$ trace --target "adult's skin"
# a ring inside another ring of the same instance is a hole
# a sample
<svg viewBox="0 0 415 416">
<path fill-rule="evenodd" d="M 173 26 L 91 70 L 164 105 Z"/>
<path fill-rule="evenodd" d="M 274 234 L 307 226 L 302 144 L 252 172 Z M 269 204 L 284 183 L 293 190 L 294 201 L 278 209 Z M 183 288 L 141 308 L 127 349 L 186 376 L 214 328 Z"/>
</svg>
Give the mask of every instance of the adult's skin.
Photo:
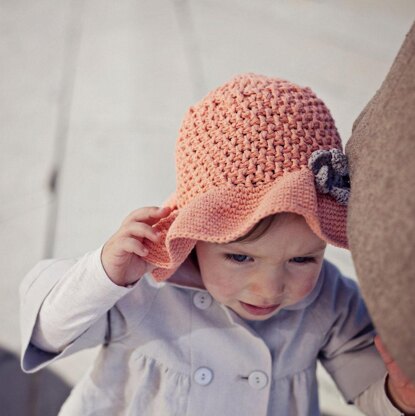
<svg viewBox="0 0 415 416">
<path fill-rule="evenodd" d="M 346 146 L 351 178 L 351 194 L 349 203 L 348 230 L 349 244 L 362 292 L 377 330 L 389 352 L 406 375 L 415 383 L 415 23 L 410 30 L 388 74 L 380 88 L 354 123 L 352 135 Z"/>
</svg>

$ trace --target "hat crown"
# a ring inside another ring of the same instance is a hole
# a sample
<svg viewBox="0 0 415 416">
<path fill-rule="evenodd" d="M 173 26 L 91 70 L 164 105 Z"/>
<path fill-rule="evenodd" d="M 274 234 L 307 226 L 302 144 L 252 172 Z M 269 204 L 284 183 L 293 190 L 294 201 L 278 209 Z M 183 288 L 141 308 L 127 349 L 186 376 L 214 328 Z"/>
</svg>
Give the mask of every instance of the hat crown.
<svg viewBox="0 0 415 416">
<path fill-rule="evenodd" d="M 252 74 L 240 75 L 213 91 L 188 111 L 182 123 L 176 149 L 177 187 L 177 201 L 179 206 L 184 206 L 196 196 L 213 188 L 224 186 L 256 187 L 270 184 L 285 173 L 307 168 L 308 160 L 313 151 L 320 149 L 341 148 L 341 142 L 333 119 L 327 107 L 313 92 L 310 88 L 304 88 L 285 80 Z"/>
</svg>

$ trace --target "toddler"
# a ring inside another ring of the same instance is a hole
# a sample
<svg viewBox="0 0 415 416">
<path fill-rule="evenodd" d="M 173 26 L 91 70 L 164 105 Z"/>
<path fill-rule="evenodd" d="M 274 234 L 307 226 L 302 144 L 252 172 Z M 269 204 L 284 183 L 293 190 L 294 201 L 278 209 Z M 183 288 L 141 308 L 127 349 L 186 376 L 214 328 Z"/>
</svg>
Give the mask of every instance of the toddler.
<svg viewBox="0 0 415 416">
<path fill-rule="evenodd" d="M 375 332 L 355 282 L 341 275 L 340 271 L 323 257 L 327 243 L 347 248 L 346 225 L 349 186 L 347 164 L 333 119 L 323 102 L 310 90 L 284 80 L 251 74 L 238 76 L 212 92 L 187 112 L 180 131 L 176 149 L 177 191 L 164 206 L 140 208 L 128 215 L 119 229 L 103 246 L 77 260 L 43 260 L 27 275 L 21 285 L 22 369 L 29 373 L 37 371 L 50 363 L 83 349 L 102 345 L 94 363 L 71 392 L 59 415 L 105 416 L 124 415 L 157 416 L 248 415 L 313 416 L 319 414 L 316 368 L 318 359 L 330 374 L 347 402 L 355 404 L 368 415 L 398 415 L 415 410 L 415 388 L 402 376 L 377 337 L 378 352 L 374 344 Z"/>
</svg>

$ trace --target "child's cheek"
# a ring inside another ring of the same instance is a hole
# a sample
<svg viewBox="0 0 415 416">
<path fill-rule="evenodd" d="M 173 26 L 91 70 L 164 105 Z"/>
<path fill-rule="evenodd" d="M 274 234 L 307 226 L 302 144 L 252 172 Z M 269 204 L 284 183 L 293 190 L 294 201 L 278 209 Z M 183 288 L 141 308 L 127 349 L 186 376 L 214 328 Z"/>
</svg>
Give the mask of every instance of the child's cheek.
<svg viewBox="0 0 415 416">
<path fill-rule="evenodd" d="M 316 279 L 307 279 L 297 286 L 296 294 L 299 298 L 303 298 L 310 294 L 311 292 L 314 288 L 316 283 Z"/>
<path fill-rule="evenodd" d="M 223 300 L 232 298 L 238 293 L 238 289 L 232 279 L 227 276 L 225 277 L 218 277 L 210 282 L 211 290 L 212 294 L 216 295 Z"/>
</svg>

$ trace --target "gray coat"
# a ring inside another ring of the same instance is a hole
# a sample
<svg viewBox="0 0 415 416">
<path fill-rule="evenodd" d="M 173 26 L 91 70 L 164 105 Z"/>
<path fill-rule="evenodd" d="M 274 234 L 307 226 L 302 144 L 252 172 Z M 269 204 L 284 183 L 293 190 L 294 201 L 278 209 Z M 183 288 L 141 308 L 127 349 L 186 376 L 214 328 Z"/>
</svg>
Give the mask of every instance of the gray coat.
<svg viewBox="0 0 415 416">
<path fill-rule="evenodd" d="M 102 347 L 93 365 L 74 389 L 59 415 L 105 416 L 126 415 L 220 415 L 233 416 L 289 415 L 308 416 L 319 415 L 316 372 L 318 358 L 331 375 L 346 400 L 350 402 L 365 389 L 385 374 L 385 368 L 373 345 L 373 328 L 355 282 L 342 276 L 335 266 L 325 260 L 316 288 L 308 297 L 298 304 L 282 310 L 269 320 L 258 322 L 244 321 L 229 309 L 213 300 L 208 292 L 189 280 L 184 264 L 168 282 L 156 283 L 149 274 L 143 278 L 112 306 L 110 315 L 111 329 L 111 340 L 108 345 Z M 62 276 L 69 277 L 98 253 L 88 253 L 74 268 L 74 260 L 43 261 L 26 277 L 21 286 L 22 369 L 27 372 L 34 372 L 54 361 L 84 349 L 102 344 L 108 334 L 107 314 L 103 310 L 97 320 L 59 353 L 48 353 L 37 348 L 30 342 L 37 315 L 44 299 Z"/>
</svg>

